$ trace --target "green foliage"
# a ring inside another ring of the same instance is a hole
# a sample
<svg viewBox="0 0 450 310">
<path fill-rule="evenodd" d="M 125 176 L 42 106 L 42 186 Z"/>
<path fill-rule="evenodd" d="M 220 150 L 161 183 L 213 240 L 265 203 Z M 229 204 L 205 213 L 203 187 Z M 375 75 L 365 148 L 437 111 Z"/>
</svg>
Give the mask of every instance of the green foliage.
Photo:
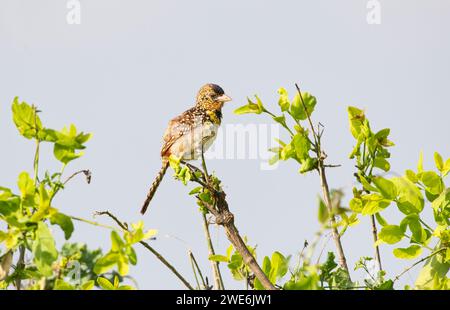
<svg viewBox="0 0 450 310">
<path fill-rule="evenodd" d="M 114 277 L 114 281 L 112 282 L 105 278 L 101 277 L 100 276 L 97 280 L 97 282 L 102 289 L 107 290 L 131 290 L 135 289 L 131 286 L 127 285 L 120 285 L 120 282 L 118 276 Z"/>
<path fill-rule="evenodd" d="M 291 159 L 297 161 L 300 166 L 299 173 L 305 173 L 317 169 L 318 159 L 310 152 L 314 150 L 308 131 L 304 130 L 299 121 L 304 121 L 314 110 L 317 101 L 315 97 L 308 93 L 302 93 L 302 97 L 297 93 L 291 102 L 288 93 L 283 87 L 278 90 L 279 97 L 278 104 L 280 109 L 281 115 L 278 116 L 271 112 L 265 107 L 260 98 L 256 95 L 256 104 L 249 99 L 247 104 L 233 111 L 238 115 L 248 113 L 260 114 L 264 113 L 269 115 L 276 122 L 286 129 L 290 136 L 291 140 L 288 144 L 278 139 L 277 141 L 281 146 L 269 149 L 275 154 L 268 162 L 273 165 L 280 160 L 284 161 Z M 286 116 L 290 116 L 293 126 L 289 126 Z"/>
<path fill-rule="evenodd" d="M 379 169 L 385 172 L 390 170 L 390 164 L 385 160 L 391 156 L 386 148 L 394 145 L 388 138 L 390 130 L 384 129 L 376 133 L 371 130 L 369 123 L 363 111 L 354 107 L 349 107 L 348 111 L 349 117 L 350 130 L 356 141 L 356 145 L 349 158 L 355 158 L 358 170 L 356 179 L 361 183 L 362 189 L 353 188 L 354 196 L 349 205 L 353 211 L 362 215 L 375 215 L 378 222 L 382 227 L 378 234 L 378 242 L 374 245 L 389 244 L 396 244 L 405 238 L 409 239 L 410 245 L 406 247 L 398 247 L 393 250 L 393 255 L 400 259 L 413 259 L 421 256 L 425 250 L 430 250 L 428 244 L 432 241 L 433 237 L 437 237 L 437 243 L 441 245 L 434 250 L 446 250 L 449 245 L 445 240 L 449 227 L 449 189 L 445 187 L 444 178 L 448 171 L 441 155 L 437 153 L 434 154 L 435 165 L 439 173 L 425 170 L 423 154 L 420 154 L 416 172 L 410 169 L 406 170 L 405 175 L 388 179 L 381 176 L 374 175 L 374 169 Z M 416 284 L 417 288 L 429 288 L 426 283 L 433 281 L 434 288 L 445 287 L 447 280 L 448 267 L 446 263 L 433 256 L 423 269 Z M 394 204 L 404 216 L 399 225 L 390 225 L 379 213 Z M 436 224 L 434 230 L 421 219 L 421 213 L 425 211 L 426 202 L 425 197 L 431 204 Z M 437 268 L 441 272 L 435 272 Z M 434 266 L 430 267 L 432 261 Z"/>
<path fill-rule="evenodd" d="M 109 252 L 98 260 L 95 265 L 93 271 L 99 275 L 104 274 L 116 266 L 118 273 L 122 276 L 126 276 L 129 271 L 129 264 L 133 265 L 137 265 L 137 257 L 133 245 L 141 241 L 154 237 L 158 231 L 154 230 L 149 230 L 144 233 L 144 225 L 142 221 L 132 225 L 132 231 L 123 231 L 123 239 L 116 230 L 111 231 L 111 248 Z"/>
<path fill-rule="evenodd" d="M 24 171 L 19 174 L 17 184 L 18 194 L 14 193 L 12 189 L 0 187 L 0 221 L 7 225 L 1 225 L 7 230 L 0 230 L 0 253 L 5 248 L 7 254 L 0 256 L 0 287 L 5 289 L 16 285 L 21 282 L 21 289 L 90 290 L 96 285 L 97 276 L 94 272 L 94 268 L 103 255 L 100 250 L 90 251 L 85 244 L 66 243 L 59 251 L 56 245 L 55 239 L 49 225 L 55 225 L 61 229 L 66 240 L 70 239 L 75 228 L 71 216 L 61 213 L 53 205 L 54 198 L 65 187 L 68 180 L 62 181 L 63 172 L 71 161 L 80 157 L 83 153 L 77 151 L 85 148 L 85 144 L 92 135 L 79 132 L 73 124 L 59 131 L 45 127 L 40 118 L 36 107 L 21 101 L 16 96 L 12 104 L 13 121 L 21 135 L 27 139 L 35 141 L 35 150 L 32 176 L 28 171 Z M 47 171 L 42 175 L 39 170 L 40 146 L 43 142 L 52 144 L 54 157 L 63 164 L 59 172 L 51 173 Z M 140 223 L 130 233 L 126 233 L 124 246 L 128 261 L 136 264 L 136 254 L 128 246 L 153 235 L 154 231 L 145 234 Z M 123 278 L 118 276 L 113 287 L 123 289 L 127 286 L 118 286 L 116 282 L 121 282 Z M 31 256 L 32 260 L 21 260 L 25 255 Z M 116 274 L 103 274 L 102 277 L 110 277 Z M 122 248 L 117 248 L 118 252 L 122 253 Z M 13 257 L 17 259 L 16 263 L 12 262 Z M 88 173 L 84 172 L 88 178 Z"/>
</svg>

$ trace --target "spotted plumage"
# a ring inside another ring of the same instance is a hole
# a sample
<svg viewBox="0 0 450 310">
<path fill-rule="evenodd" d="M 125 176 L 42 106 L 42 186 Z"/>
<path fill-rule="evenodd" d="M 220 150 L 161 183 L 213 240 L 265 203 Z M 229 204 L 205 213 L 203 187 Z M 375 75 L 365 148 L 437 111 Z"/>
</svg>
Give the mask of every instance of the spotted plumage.
<svg viewBox="0 0 450 310">
<path fill-rule="evenodd" d="M 141 211 L 144 214 L 159 185 L 163 178 L 168 167 L 169 157 L 173 155 L 184 160 L 194 160 L 199 158 L 203 152 L 207 150 L 214 141 L 222 119 L 222 114 L 221 110 L 225 102 L 232 100 L 226 95 L 221 87 L 215 84 L 206 84 L 198 92 L 195 106 L 184 112 L 170 121 L 163 137 L 163 145 L 161 150 L 162 166 L 150 189 Z"/>
</svg>

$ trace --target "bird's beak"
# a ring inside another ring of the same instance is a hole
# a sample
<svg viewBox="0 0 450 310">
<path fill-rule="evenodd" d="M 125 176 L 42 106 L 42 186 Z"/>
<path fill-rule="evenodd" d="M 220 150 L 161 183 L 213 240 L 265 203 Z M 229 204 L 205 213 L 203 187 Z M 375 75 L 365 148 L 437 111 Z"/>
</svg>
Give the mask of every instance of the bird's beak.
<svg viewBox="0 0 450 310">
<path fill-rule="evenodd" d="M 231 97 L 230 97 L 225 94 L 222 95 L 216 98 L 217 101 L 222 102 L 227 102 L 232 100 Z"/>
</svg>

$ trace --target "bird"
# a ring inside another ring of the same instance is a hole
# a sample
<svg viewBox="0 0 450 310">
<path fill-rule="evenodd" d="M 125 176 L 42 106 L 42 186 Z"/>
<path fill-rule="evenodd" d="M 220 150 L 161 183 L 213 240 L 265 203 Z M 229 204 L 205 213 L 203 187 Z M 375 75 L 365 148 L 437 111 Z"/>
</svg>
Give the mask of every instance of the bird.
<svg viewBox="0 0 450 310">
<path fill-rule="evenodd" d="M 163 141 L 161 151 L 161 157 L 162 165 L 149 190 L 140 212 L 143 215 L 146 211 L 160 184 L 169 166 L 169 158 L 173 155 L 180 160 L 187 161 L 199 159 L 202 155 L 213 143 L 217 135 L 217 131 L 222 122 L 222 109 L 225 103 L 232 100 L 218 84 L 209 83 L 202 86 L 198 92 L 196 98 L 195 105 L 178 116 L 170 120 L 167 128 L 163 136 Z"/>
</svg>

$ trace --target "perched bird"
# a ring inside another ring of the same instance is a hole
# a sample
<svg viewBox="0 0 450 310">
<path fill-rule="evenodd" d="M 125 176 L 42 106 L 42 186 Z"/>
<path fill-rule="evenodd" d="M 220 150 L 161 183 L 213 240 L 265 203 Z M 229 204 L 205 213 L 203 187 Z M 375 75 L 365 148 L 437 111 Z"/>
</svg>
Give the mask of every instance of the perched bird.
<svg viewBox="0 0 450 310">
<path fill-rule="evenodd" d="M 161 150 L 162 166 L 151 186 L 141 210 L 141 214 L 145 213 L 154 195 L 166 172 L 169 165 L 169 157 L 173 155 L 185 161 L 198 159 L 204 151 L 208 149 L 216 138 L 217 130 L 221 123 L 222 115 L 221 111 L 224 103 L 230 101 L 230 97 L 226 95 L 221 87 L 215 84 L 205 84 L 199 91 L 196 98 L 195 106 L 170 121 L 163 137 L 163 145 Z"/>
</svg>

